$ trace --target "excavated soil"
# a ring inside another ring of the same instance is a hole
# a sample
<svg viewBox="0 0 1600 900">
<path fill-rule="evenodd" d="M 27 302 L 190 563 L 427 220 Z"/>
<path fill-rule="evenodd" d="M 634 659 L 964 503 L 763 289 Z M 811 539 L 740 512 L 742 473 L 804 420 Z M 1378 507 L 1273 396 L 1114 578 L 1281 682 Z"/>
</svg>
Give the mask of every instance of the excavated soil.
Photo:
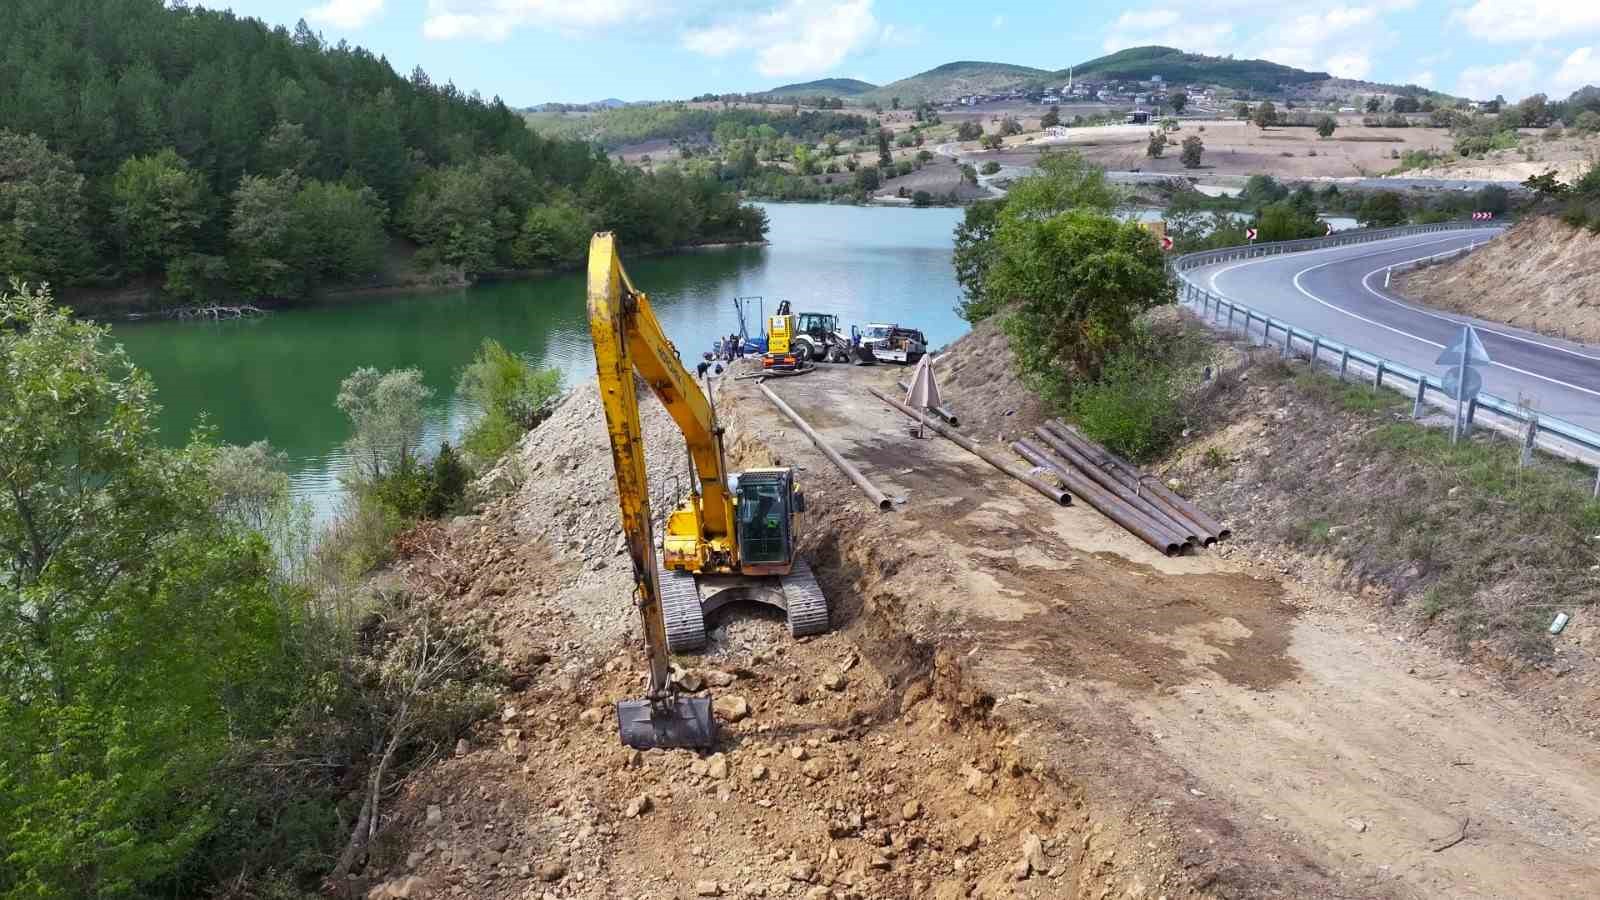
<svg viewBox="0 0 1600 900">
<path fill-rule="evenodd" d="M 721 731 L 714 754 L 622 749 L 611 703 L 640 694 L 643 668 L 601 414 L 591 385 L 579 389 L 483 485 L 497 496 L 476 515 L 421 535 L 397 567 L 412 587 L 488 628 L 509 681 L 498 715 L 386 801 L 385 831 L 357 885 L 373 897 L 670 898 L 702 896 L 840 898 L 1575 897 L 1600 884 L 1600 760 L 1593 745 L 1555 728 L 1475 672 L 1402 636 L 1339 588 L 1288 578 L 1278 558 L 1243 549 L 1168 560 L 1083 505 L 1059 507 L 941 438 L 911 438 L 904 418 L 864 392 L 908 374 L 892 367 L 823 366 L 812 374 L 768 384 L 897 502 L 882 514 L 746 381 L 723 378 L 716 392 L 733 466 L 792 465 L 809 501 L 800 540 L 833 606 L 833 632 L 794 642 L 775 613 L 737 605 L 717 615 L 707 652 L 676 659 L 681 686 L 714 697 Z M 947 398 L 979 439 L 1018 435 L 1043 414 L 1005 370 L 1003 341 L 981 329 L 938 364 Z M 660 408 L 644 410 L 656 518 L 685 487 L 682 442 Z M 1232 525 L 1249 536 L 1248 507 Z"/>
<path fill-rule="evenodd" d="M 1547 216 L 1525 220 L 1464 258 L 1396 275 L 1397 291 L 1417 302 L 1493 321 L 1499 321 L 1547 335 L 1600 345 L 1600 235 L 1564 224 L 1556 218 Z"/>
<path fill-rule="evenodd" d="M 1101 897 L 1132 887 L 1153 896 L 1200 896 L 1164 836 L 1104 815 L 1043 759 L 1023 753 L 1010 729 L 990 715 L 997 698 L 971 686 L 963 656 L 915 637 L 900 620 L 893 555 L 854 537 L 878 513 L 811 467 L 802 468 L 809 500 L 830 526 L 809 528 L 804 543 L 834 608 L 835 630 L 824 636 L 794 642 L 776 612 L 737 606 L 718 615 L 707 653 L 674 660 L 682 688 L 714 697 L 720 743 L 709 756 L 682 750 L 636 753 L 619 746 L 612 703 L 642 693 L 642 659 L 599 402 L 590 386 L 579 389 L 482 483 L 497 495 L 480 514 L 413 534 L 397 571 L 417 593 L 442 598 L 450 615 L 485 626 L 508 683 L 497 718 L 483 723 L 446 758 L 409 779 L 387 806 L 385 830 L 354 888 L 383 897 L 607 898 L 750 897 L 864 898 Z M 644 409 L 653 505 L 658 520 L 683 486 L 683 444 L 664 412 L 651 401 Z M 736 432 L 730 452 L 739 466 L 769 463 L 779 456 L 759 442 Z"/>
</svg>

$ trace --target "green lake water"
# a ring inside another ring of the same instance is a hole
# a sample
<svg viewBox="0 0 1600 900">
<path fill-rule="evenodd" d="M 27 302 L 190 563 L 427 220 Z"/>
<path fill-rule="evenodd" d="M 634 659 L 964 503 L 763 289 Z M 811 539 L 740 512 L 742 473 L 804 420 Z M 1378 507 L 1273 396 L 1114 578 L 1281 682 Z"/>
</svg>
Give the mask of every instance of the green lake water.
<svg viewBox="0 0 1600 900">
<path fill-rule="evenodd" d="M 458 435 L 477 411 L 454 393 L 455 377 L 487 336 L 541 365 L 559 369 L 568 388 L 595 377 L 581 274 L 439 292 L 334 303 L 273 313 L 261 319 L 218 323 L 119 323 L 113 334 L 157 384 L 163 432 L 169 444 L 181 444 L 204 416 L 223 442 L 241 444 L 265 439 L 290 456 L 295 492 L 326 514 L 339 496 L 339 475 L 348 465 L 342 450 L 350 426 L 332 404 L 341 380 L 357 367 L 419 367 L 435 393 L 426 428 L 427 446 Z M 936 348 L 967 330 L 953 310 L 959 296 L 949 255 L 960 210 L 775 204 L 765 206 L 771 219 L 770 246 L 710 249 L 657 257 L 623 258 L 634 283 L 648 293 L 667 333 L 692 365 L 717 336 L 738 331 L 733 296 L 763 295 L 767 313 L 779 299 L 789 299 L 797 311 L 833 312 L 846 324 L 888 320 L 921 328 Z M 761 327 L 752 315 L 747 324 L 753 334 Z"/>
</svg>

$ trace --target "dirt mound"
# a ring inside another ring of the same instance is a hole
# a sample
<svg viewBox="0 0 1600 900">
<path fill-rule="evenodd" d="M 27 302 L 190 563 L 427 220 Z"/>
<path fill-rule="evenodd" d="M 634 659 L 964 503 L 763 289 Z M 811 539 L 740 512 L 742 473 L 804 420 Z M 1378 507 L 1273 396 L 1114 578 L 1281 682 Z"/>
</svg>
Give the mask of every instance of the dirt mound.
<svg viewBox="0 0 1600 900">
<path fill-rule="evenodd" d="M 962 657 L 912 640 L 889 593 L 898 563 L 880 544 L 858 541 L 876 515 L 837 474 L 802 462 L 812 512 L 802 541 L 835 610 L 834 632 L 795 642 L 776 613 L 738 606 L 716 617 L 706 653 L 674 661 L 681 688 L 713 696 L 720 727 L 716 753 L 626 750 L 619 745 L 613 703 L 640 695 L 644 669 L 625 553 L 620 546 L 609 450 L 593 385 L 580 388 L 480 485 L 499 495 L 477 515 L 413 533 L 395 569 L 413 591 L 444 597 L 449 614 L 485 626 L 508 677 L 496 714 L 385 800 L 384 827 L 351 891 L 371 897 L 595 898 L 783 897 L 829 899 L 1098 896 L 1129 879 L 1175 898 L 1196 895 L 1158 873 L 1155 835 L 1121 833 L 1051 775 L 1022 756 L 1011 735 L 989 716 L 996 699 L 969 686 Z M 682 440 L 658 404 L 643 409 L 653 498 L 658 518 L 685 488 Z M 753 433 L 730 429 L 734 464 L 784 462 Z"/>
<path fill-rule="evenodd" d="M 962 431 L 975 439 L 1005 444 L 1027 434 L 1055 414 L 1015 374 L 1014 357 L 1007 339 L 994 320 L 979 322 L 972 331 L 955 341 L 936 360 L 936 375 L 941 391 L 960 417 Z"/>
<path fill-rule="evenodd" d="M 1500 321 L 1543 334 L 1592 343 L 1600 343 L 1600 235 L 1566 225 L 1553 217 L 1540 217 L 1522 222 L 1464 258 L 1396 276 L 1396 285 L 1402 294 L 1424 304 L 1494 321 Z"/>
</svg>

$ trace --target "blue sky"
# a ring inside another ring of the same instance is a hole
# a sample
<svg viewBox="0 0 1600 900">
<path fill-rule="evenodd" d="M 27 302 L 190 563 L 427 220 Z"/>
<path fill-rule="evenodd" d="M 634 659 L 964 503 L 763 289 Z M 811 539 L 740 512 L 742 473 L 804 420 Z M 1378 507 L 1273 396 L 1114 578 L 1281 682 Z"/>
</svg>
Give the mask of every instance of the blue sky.
<svg viewBox="0 0 1600 900">
<path fill-rule="evenodd" d="M 882 83 L 958 59 L 999 61 L 1056 69 L 1123 47 L 1159 43 L 1199 52 L 1262 58 L 1343 76 L 1427 86 L 1484 99 L 1500 92 L 1513 100 L 1539 90 L 1560 97 L 1586 83 L 1600 84 L 1600 0 L 1375 0 L 1347 3 L 1286 3 L 1281 0 L 1209 0 L 1203 3 L 1052 3 L 999 0 L 987 4 L 900 0 L 232 0 L 235 12 L 290 26 L 302 17 L 331 40 L 343 38 L 384 55 L 403 74 L 419 63 L 435 78 L 521 106 L 548 100 L 579 102 L 611 97 L 633 100 L 680 98 L 703 92 L 749 91 L 820 77 L 855 77 Z"/>
</svg>

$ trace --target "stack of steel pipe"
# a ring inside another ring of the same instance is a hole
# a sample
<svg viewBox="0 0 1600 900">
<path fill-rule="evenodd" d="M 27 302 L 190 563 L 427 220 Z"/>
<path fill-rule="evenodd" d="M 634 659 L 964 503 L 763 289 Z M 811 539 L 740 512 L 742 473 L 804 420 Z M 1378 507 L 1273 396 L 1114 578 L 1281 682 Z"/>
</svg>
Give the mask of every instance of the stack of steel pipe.
<svg viewBox="0 0 1600 900">
<path fill-rule="evenodd" d="M 1167 556 L 1178 556 L 1192 549 L 1192 541 L 1169 525 L 1129 501 L 1132 493 L 1118 488 L 1108 489 L 1099 479 L 1088 477 L 1073 465 L 1025 440 L 1011 443 L 1011 448 L 1028 461 L 1053 473 L 1068 490 Z"/>
<path fill-rule="evenodd" d="M 1142 472 L 1128 461 L 1085 438 L 1059 420 L 1053 420 L 1035 431 L 1038 435 L 1069 462 L 1109 489 L 1125 500 L 1130 497 L 1135 507 L 1183 536 L 1190 543 L 1208 547 L 1231 536 L 1230 529 L 1174 492 L 1158 479 Z"/>
<path fill-rule="evenodd" d="M 1046 428 L 1088 450 L 1088 456 L 1103 468 L 1114 472 L 1124 481 L 1186 521 L 1191 522 L 1204 532 L 1211 534 L 1213 538 L 1206 545 L 1231 537 L 1231 529 L 1197 507 L 1189 500 L 1177 494 L 1155 477 L 1142 472 L 1139 468 L 1118 455 L 1086 439 L 1057 418 L 1046 424 Z"/>
</svg>

